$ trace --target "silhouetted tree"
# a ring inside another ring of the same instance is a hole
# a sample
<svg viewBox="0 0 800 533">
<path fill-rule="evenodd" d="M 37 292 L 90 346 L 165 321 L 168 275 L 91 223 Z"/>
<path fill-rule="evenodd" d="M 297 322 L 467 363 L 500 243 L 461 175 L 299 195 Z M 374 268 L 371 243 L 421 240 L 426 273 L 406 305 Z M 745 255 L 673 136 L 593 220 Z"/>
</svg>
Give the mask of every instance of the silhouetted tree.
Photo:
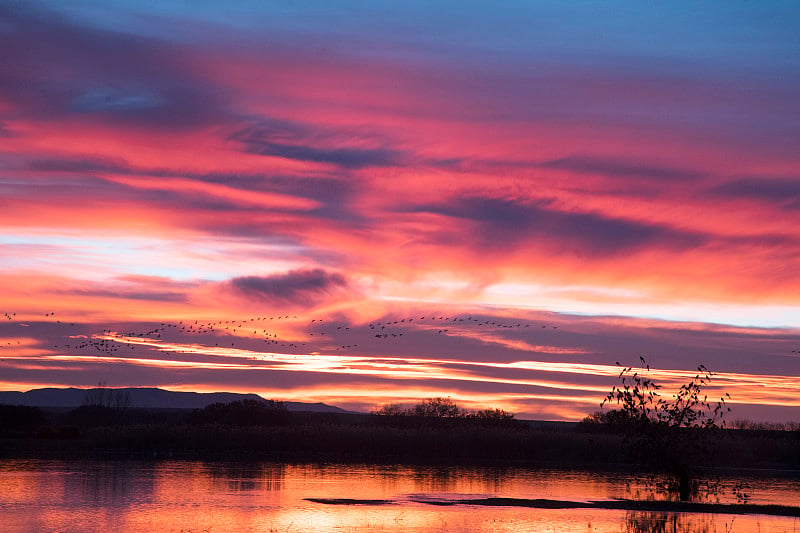
<svg viewBox="0 0 800 533">
<path fill-rule="evenodd" d="M 391 416 L 395 417 L 400 416 L 404 416 L 408 414 L 407 410 L 405 409 L 399 404 L 391 403 L 393 404 L 385 404 L 373 410 L 372 413 L 379 416 Z"/>
<path fill-rule="evenodd" d="M 613 430 L 624 428 L 625 424 L 629 422 L 627 418 L 627 414 L 622 410 L 610 410 L 608 411 L 597 411 L 583 418 L 580 423 L 586 426 L 601 426 Z"/>
<path fill-rule="evenodd" d="M 238 426 L 263 426 L 282 425 L 290 423 L 292 419 L 291 413 L 287 410 L 285 404 L 271 400 L 244 399 L 226 403 L 213 403 L 202 409 L 195 410 L 190 416 L 190 422 L 197 424 L 216 424 Z"/>
<path fill-rule="evenodd" d="M 635 370 L 631 367 L 624 367 L 619 375 L 620 385 L 615 385 L 603 401 L 601 407 L 608 403 L 616 403 L 620 408 L 601 415 L 609 422 L 624 429 L 629 450 L 639 457 L 663 469 L 674 478 L 674 484 L 681 500 L 689 500 L 692 490 L 692 466 L 709 461 L 707 441 L 712 431 L 724 425 L 724 416 L 731 409 L 726 407 L 724 397 L 710 402 L 702 389 L 711 381 L 713 374 L 703 365 L 698 367 L 696 375 L 679 389 L 669 400 L 663 398 L 658 391 L 661 387 L 643 374 L 651 369 L 644 358 L 640 358 L 644 368 Z"/>
<path fill-rule="evenodd" d="M 68 419 L 71 423 L 79 426 L 90 427 L 108 426 L 121 423 L 125 412 L 130 406 L 130 399 L 127 391 L 108 389 L 105 382 L 99 382 L 97 387 L 87 390 L 81 405 L 68 413 Z"/>
<path fill-rule="evenodd" d="M 438 397 L 426 399 L 414 406 L 411 410 L 411 415 L 416 416 L 438 418 L 454 418 L 464 416 L 462 411 L 451 398 Z"/>
<path fill-rule="evenodd" d="M 443 397 L 425 399 L 413 406 L 406 408 L 399 404 L 385 404 L 373 410 L 372 414 L 382 417 L 382 422 L 403 427 L 420 425 L 442 427 L 461 427 L 480 426 L 484 427 L 515 426 L 516 422 L 512 413 L 496 408 L 488 408 L 475 411 L 468 411 L 460 408 L 452 399 Z"/>
<path fill-rule="evenodd" d="M 108 389 L 105 382 L 99 382 L 96 388 L 87 390 L 82 403 L 83 406 L 100 406 L 110 408 L 117 411 L 122 411 L 130 407 L 130 399 L 128 391 Z"/>
<path fill-rule="evenodd" d="M 509 428 L 513 427 L 518 428 L 524 427 L 514 419 L 514 414 L 498 408 L 488 408 L 470 412 L 464 415 L 467 420 L 480 426 L 485 427 L 500 427 Z"/>
<path fill-rule="evenodd" d="M 473 412 L 466 415 L 469 418 L 473 418 L 481 420 L 488 420 L 505 421 L 514 419 L 514 414 L 498 408 L 487 408 L 489 409 L 484 409 Z"/>
</svg>

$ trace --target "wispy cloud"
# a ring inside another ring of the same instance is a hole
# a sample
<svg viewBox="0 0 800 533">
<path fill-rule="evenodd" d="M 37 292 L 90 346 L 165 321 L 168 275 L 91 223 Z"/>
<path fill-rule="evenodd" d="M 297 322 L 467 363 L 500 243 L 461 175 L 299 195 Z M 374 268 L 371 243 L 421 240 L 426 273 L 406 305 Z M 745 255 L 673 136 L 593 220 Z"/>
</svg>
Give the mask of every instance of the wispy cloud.
<svg viewBox="0 0 800 533">
<path fill-rule="evenodd" d="M 585 174 L 601 174 L 616 178 L 639 180 L 646 180 L 650 179 L 670 182 L 690 180 L 701 178 L 704 174 L 695 170 L 656 166 L 646 161 L 629 160 L 618 158 L 604 158 L 585 155 L 571 155 L 562 158 L 550 160 L 539 163 L 542 168 L 547 168 Z"/>
<path fill-rule="evenodd" d="M 630 252 L 649 247 L 681 250 L 701 246 L 707 240 L 703 235 L 648 223 L 614 218 L 595 213 L 565 211 L 557 208 L 552 201 L 527 202 L 485 197 L 467 197 L 444 204 L 418 207 L 419 211 L 437 213 L 471 222 L 471 233 L 481 239 L 471 244 L 491 248 L 515 247 L 535 243 L 545 243 L 549 248 L 563 252 L 584 254 L 591 257 L 601 257 Z"/>
<path fill-rule="evenodd" d="M 396 166 L 406 157 L 402 151 L 384 146 L 385 141 L 351 131 L 345 130 L 338 133 L 305 125 L 283 121 L 270 120 L 243 127 L 230 135 L 231 140 L 241 143 L 247 152 L 260 155 L 273 156 L 315 163 L 329 163 L 348 168 Z"/>
<path fill-rule="evenodd" d="M 800 178 L 796 177 L 777 178 L 773 177 L 752 177 L 743 178 L 721 184 L 714 188 L 713 192 L 720 196 L 753 201 L 769 202 L 773 204 L 793 209 L 800 208 Z"/>
</svg>

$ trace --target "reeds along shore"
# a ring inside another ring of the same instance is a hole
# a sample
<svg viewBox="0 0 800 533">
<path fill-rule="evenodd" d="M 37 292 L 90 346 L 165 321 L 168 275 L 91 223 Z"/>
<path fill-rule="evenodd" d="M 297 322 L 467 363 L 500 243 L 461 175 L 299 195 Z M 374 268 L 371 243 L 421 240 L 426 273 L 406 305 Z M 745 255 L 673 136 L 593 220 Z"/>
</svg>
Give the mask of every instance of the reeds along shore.
<svg viewBox="0 0 800 533">
<path fill-rule="evenodd" d="M 223 410 L 214 416 L 202 411 L 159 409 L 128 409 L 119 412 L 102 409 L 64 410 L 12 409 L 0 405 L 0 457 L 57 457 L 84 456 L 201 458 L 357 462 L 394 462 L 469 465 L 500 464 L 599 467 L 632 465 L 636 461 L 625 453 L 622 434 L 601 424 L 528 422 L 510 419 L 449 418 L 316 413 L 276 412 L 253 420 L 239 419 Z M 716 432 L 711 442 L 711 463 L 700 467 L 800 469 L 800 431 L 782 431 L 727 429 Z"/>
</svg>

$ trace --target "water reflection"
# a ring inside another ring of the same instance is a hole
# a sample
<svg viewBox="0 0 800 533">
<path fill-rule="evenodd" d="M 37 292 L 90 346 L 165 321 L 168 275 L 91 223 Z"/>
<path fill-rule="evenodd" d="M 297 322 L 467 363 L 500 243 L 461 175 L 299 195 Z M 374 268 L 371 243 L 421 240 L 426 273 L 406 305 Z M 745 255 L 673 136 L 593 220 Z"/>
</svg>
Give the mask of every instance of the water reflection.
<svg viewBox="0 0 800 533">
<path fill-rule="evenodd" d="M 625 533 L 715 533 L 719 531 L 731 532 L 735 517 L 721 517 L 713 515 L 693 515 L 681 513 L 628 512 L 625 519 Z"/>
<path fill-rule="evenodd" d="M 585 501 L 631 497 L 649 480 L 628 474 L 510 468 L 437 468 L 394 466 L 239 463 L 97 461 L 74 462 L 0 461 L 0 531 L 278 531 L 405 531 L 421 533 L 475 531 L 586 531 L 614 533 L 698 533 L 769 530 L 800 531 L 800 521 L 790 517 L 711 515 L 684 513 L 649 513 L 599 509 L 540 509 L 519 507 L 442 506 L 435 502 L 492 496 L 515 498 Z M 800 481 L 795 477 L 746 479 L 758 503 L 800 504 Z M 328 505 L 306 499 L 343 498 L 390 500 L 387 505 Z"/>
<path fill-rule="evenodd" d="M 65 501 L 79 501 L 87 505 L 110 505 L 114 507 L 124 507 L 148 497 L 154 490 L 155 478 L 151 469 L 136 469 L 131 463 L 121 462 L 102 462 L 86 461 L 78 464 L 75 470 L 64 476 L 63 491 L 63 497 Z"/>
<path fill-rule="evenodd" d="M 214 468 L 209 469 L 209 474 L 212 478 L 216 486 L 224 486 L 228 491 L 245 492 L 262 491 L 269 492 L 280 491 L 283 485 L 283 479 L 286 473 L 286 465 L 280 464 L 221 463 Z"/>
<path fill-rule="evenodd" d="M 394 469 L 393 475 L 407 475 L 410 471 L 418 491 L 429 493 L 455 493 L 459 494 L 470 493 L 500 493 L 509 482 L 514 479 L 514 474 L 512 469 L 500 467 L 492 468 L 474 468 L 432 467 L 427 466 L 423 467 L 406 467 Z"/>
</svg>

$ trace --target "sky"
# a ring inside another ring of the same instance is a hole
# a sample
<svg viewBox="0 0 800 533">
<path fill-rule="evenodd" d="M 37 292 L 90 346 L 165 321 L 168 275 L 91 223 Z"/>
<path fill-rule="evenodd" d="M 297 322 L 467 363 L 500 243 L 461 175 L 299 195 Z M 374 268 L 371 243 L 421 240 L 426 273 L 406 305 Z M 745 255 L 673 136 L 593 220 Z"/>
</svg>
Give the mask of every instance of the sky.
<svg viewBox="0 0 800 533">
<path fill-rule="evenodd" d="M 410 404 L 427 397 L 450 397 L 465 408 L 500 407 L 525 418 L 576 420 L 596 410 L 623 367 L 646 359 L 666 398 L 705 364 L 715 374 L 709 393 L 730 393 L 731 419 L 800 421 L 800 38 L 800 6 L 794 2 L 515 2 L 247 1 L 225 2 L 132 1 L 0 2 L 0 388 L 157 386 L 172 390 L 251 392 L 279 400 L 320 401 L 363 412 L 385 403 Z"/>
</svg>

